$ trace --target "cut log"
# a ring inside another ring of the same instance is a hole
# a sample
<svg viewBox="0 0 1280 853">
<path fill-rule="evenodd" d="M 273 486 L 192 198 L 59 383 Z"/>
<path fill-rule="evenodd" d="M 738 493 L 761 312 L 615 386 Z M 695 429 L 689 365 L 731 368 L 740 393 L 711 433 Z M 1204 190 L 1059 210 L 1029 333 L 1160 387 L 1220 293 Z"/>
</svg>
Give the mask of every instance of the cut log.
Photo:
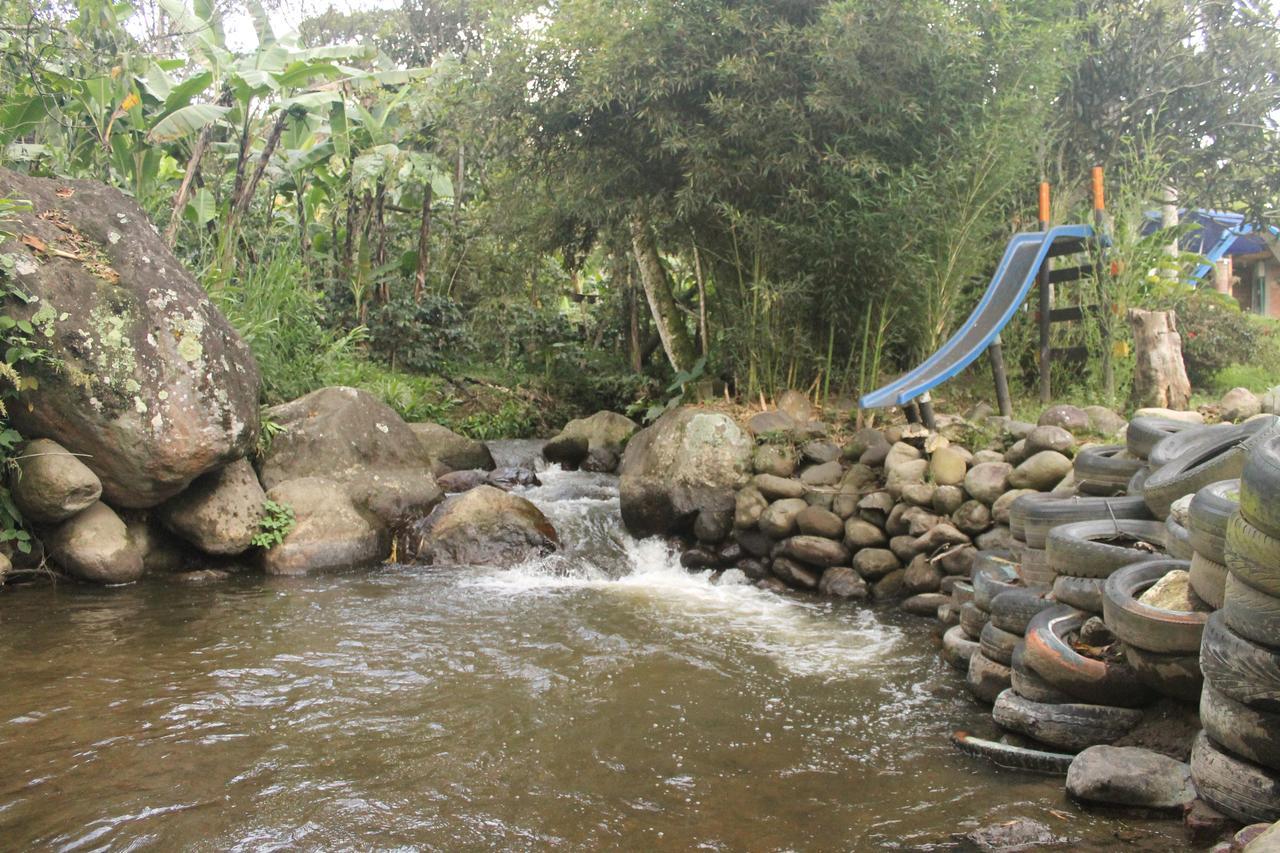
<svg viewBox="0 0 1280 853">
<path fill-rule="evenodd" d="M 1141 407 L 1158 407 L 1183 410 L 1189 404 L 1191 389 L 1182 356 L 1181 339 L 1176 327 L 1176 314 L 1172 311 L 1150 311 L 1133 308 L 1128 311 L 1128 318 L 1134 337 L 1136 362 L 1132 394 L 1135 404 Z"/>
</svg>

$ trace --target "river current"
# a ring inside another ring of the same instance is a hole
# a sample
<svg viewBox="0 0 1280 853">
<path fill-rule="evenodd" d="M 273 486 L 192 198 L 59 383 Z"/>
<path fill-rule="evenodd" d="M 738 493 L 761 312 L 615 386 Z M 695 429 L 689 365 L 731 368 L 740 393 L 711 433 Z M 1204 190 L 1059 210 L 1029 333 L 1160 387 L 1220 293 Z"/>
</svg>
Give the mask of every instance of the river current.
<svg viewBox="0 0 1280 853">
<path fill-rule="evenodd" d="M 689 574 L 661 543 L 627 537 L 618 521 L 616 477 L 543 471 L 543 485 L 521 490 L 550 516 L 567 547 L 554 557 L 506 571 L 397 566 L 295 579 L 246 574 L 205 586 L 153 581 L 112 589 L 63 584 L 0 591 L 0 849 L 117 850 L 505 849 L 766 850 L 950 849 L 953 835 L 993 822 L 1030 817 L 1075 840 L 1071 849 L 1176 849 L 1183 846 L 1179 823 L 1081 811 L 1064 798 L 1061 779 L 996 769 L 955 752 L 947 737 L 957 727 L 992 735 L 989 713 L 967 697 L 962 678 L 939 659 L 929 623 L 891 609 L 764 593 L 734 575 Z"/>
</svg>

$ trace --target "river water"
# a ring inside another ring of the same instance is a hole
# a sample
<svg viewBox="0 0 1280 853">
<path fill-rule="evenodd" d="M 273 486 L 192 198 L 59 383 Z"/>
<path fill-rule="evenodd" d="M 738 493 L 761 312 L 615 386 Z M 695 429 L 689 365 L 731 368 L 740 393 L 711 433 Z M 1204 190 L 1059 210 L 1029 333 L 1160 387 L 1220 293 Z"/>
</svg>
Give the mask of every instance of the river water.
<svg viewBox="0 0 1280 853">
<path fill-rule="evenodd" d="M 1034 818 L 1094 849 L 1178 849 L 1181 825 L 1081 811 L 1064 799 L 1061 780 L 995 769 L 955 752 L 946 737 L 955 728 L 991 733 L 990 714 L 968 699 L 960 676 L 940 662 L 927 622 L 884 609 L 778 595 L 684 571 L 660 543 L 627 538 L 618 524 L 616 478 L 552 470 L 524 494 L 547 511 L 568 547 L 556 557 L 508 571 L 399 566 L 297 579 L 244 575 L 204 587 L 159 581 L 106 590 L 67 584 L 0 591 L 0 849 L 405 849 L 850 850 L 948 848 L 953 833 L 1017 817 Z"/>
</svg>

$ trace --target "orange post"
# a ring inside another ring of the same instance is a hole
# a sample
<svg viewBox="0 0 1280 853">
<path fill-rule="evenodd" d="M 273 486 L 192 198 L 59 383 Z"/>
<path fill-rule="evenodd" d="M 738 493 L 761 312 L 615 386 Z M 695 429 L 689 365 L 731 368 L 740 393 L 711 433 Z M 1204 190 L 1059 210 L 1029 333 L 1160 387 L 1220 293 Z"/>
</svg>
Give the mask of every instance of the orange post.
<svg viewBox="0 0 1280 853">
<path fill-rule="evenodd" d="M 1095 211 L 1100 212 L 1105 209 L 1105 200 L 1103 174 L 1103 168 L 1095 165 L 1092 169 L 1092 183 L 1093 205 Z"/>
<path fill-rule="evenodd" d="M 1050 186 L 1047 181 L 1043 181 L 1039 184 L 1038 207 L 1038 217 L 1042 230 L 1050 219 Z"/>
<path fill-rule="evenodd" d="M 1037 272 L 1039 345 L 1040 397 L 1042 404 L 1047 404 L 1051 398 L 1050 372 L 1051 352 L 1051 333 L 1052 287 L 1050 280 L 1050 261 L 1047 256 Z M 1042 181 L 1039 186 L 1039 229 L 1046 233 L 1050 227 L 1050 184 L 1046 181 Z"/>
</svg>

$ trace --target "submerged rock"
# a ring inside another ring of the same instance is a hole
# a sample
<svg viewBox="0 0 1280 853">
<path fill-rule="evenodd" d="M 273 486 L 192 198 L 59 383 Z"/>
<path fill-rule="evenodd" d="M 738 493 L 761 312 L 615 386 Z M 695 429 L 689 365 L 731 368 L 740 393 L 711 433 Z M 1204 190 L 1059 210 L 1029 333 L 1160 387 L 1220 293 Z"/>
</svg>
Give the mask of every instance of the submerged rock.
<svg viewBox="0 0 1280 853">
<path fill-rule="evenodd" d="M 55 370 L 38 370 L 39 388 L 23 392 L 24 405 L 11 407 L 13 425 L 26 436 L 52 439 L 74 454 L 101 480 L 103 498 L 117 507 L 151 508 L 178 493 L 199 476 L 246 455 L 255 447 L 258 433 L 259 374 L 252 354 L 196 281 L 168 249 L 137 204 L 117 190 L 95 182 L 33 178 L 0 167 L 0 197 L 29 200 L 32 209 L 18 213 L 10 231 L 19 236 L 0 244 L 0 252 L 15 255 L 14 284 L 37 298 L 30 305 L 10 306 L 10 313 L 33 321 L 43 346 L 60 366 Z"/>
<path fill-rule="evenodd" d="M 424 519 L 414 524 L 399 537 L 398 549 L 401 561 L 456 565 L 510 566 L 530 558 L 550 553 L 559 547 L 558 533 L 539 509 L 526 499 L 484 484 L 459 496 L 449 498 Z"/>
</svg>

